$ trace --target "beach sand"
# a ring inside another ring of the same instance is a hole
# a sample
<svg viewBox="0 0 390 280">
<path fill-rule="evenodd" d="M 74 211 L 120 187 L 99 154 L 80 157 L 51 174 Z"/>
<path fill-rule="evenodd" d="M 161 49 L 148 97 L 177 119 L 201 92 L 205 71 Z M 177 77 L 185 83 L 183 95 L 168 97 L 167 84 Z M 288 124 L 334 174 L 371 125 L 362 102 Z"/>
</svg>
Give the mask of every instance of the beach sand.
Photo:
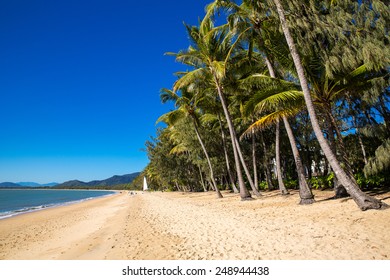
<svg viewBox="0 0 390 280">
<path fill-rule="evenodd" d="M 0 220 L 0 259 L 34 259 L 101 260 L 105 259 L 118 260 L 201 260 L 256 260 L 261 259 L 276 260 L 307 260 L 342 259 L 361 260 L 390 260 L 390 209 L 382 211 L 371 210 L 362 213 L 351 199 L 327 200 L 334 193 L 326 191 L 315 191 L 317 203 L 310 205 L 298 206 L 299 197 L 296 191 L 286 197 L 281 196 L 276 191 L 263 193 L 263 198 L 242 202 L 237 195 L 224 192 L 224 199 L 216 199 L 215 193 L 141 193 L 131 196 L 124 192 L 75 204 L 40 211 Z M 376 196 L 390 204 L 390 192 Z"/>
</svg>

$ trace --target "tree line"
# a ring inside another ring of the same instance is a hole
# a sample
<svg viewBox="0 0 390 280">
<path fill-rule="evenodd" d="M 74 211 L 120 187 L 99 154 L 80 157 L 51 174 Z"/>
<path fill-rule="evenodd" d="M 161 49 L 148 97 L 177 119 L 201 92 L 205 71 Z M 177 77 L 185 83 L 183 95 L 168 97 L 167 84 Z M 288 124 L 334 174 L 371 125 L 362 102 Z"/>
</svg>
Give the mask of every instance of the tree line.
<svg viewBox="0 0 390 280">
<path fill-rule="evenodd" d="M 205 7 L 205 15 L 196 26 L 185 25 L 190 47 L 169 54 L 188 70 L 175 72 L 177 78 L 172 87 L 161 89 L 160 98 L 163 103 L 172 102 L 175 108 L 161 116 L 157 122 L 165 124 L 157 130 L 157 135 L 145 143 L 150 162 L 141 175 L 148 176 L 152 188 L 185 191 L 215 191 L 218 198 L 222 198 L 221 189 L 228 189 L 238 194 L 243 201 L 260 195 L 263 190 L 279 189 L 282 195 L 288 194 L 291 188 L 299 189 L 300 204 L 315 203 L 312 188 L 334 187 L 335 198 L 351 196 L 361 210 L 386 208 L 386 204 L 364 192 L 369 188 L 388 186 L 390 161 L 389 66 L 390 54 L 388 33 L 390 20 L 389 1 L 349 1 L 345 0 L 319 1 L 286 1 L 282 0 L 244 1 L 216 0 Z"/>
</svg>

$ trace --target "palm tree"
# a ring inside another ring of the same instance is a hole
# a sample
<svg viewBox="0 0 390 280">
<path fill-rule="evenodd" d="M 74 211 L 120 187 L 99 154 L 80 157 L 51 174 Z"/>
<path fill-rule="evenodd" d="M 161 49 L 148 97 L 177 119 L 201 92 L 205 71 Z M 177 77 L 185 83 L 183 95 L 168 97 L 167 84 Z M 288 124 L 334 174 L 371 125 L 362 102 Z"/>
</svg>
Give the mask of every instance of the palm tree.
<svg viewBox="0 0 390 280">
<path fill-rule="evenodd" d="M 241 168 L 240 159 L 242 153 L 238 143 L 235 129 L 233 125 L 226 98 L 223 88 L 223 81 L 227 71 L 229 61 L 235 46 L 232 42 L 234 38 L 222 29 L 216 29 L 210 19 L 206 18 L 200 23 L 200 28 L 187 26 L 187 30 L 193 44 L 187 51 L 182 51 L 176 54 L 176 60 L 188 65 L 194 67 L 194 70 L 184 73 L 176 82 L 174 86 L 175 91 L 186 87 L 198 79 L 207 80 L 215 89 L 222 106 L 225 117 L 227 122 L 232 143 L 241 200 L 247 200 L 252 198 L 245 185 Z M 256 193 L 256 188 L 252 190 Z"/>
<path fill-rule="evenodd" d="M 300 56 L 295 45 L 293 38 L 288 27 L 283 8 L 281 4 L 280 0 L 273 0 L 277 10 L 283 32 L 290 50 L 303 92 L 306 105 L 310 118 L 314 132 L 318 140 L 322 150 L 332 168 L 335 173 L 335 175 L 361 210 L 385 208 L 386 204 L 362 192 L 354 181 L 343 169 L 322 133 L 317 117 L 311 96 L 309 87 L 301 60 Z"/>
<path fill-rule="evenodd" d="M 264 138 L 265 136 L 263 132 L 264 131 L 259 131 L 261 143 L 263 147 L 263 158 L 264 174 L 268 190 L 273 190 L 274 188 L 272 181 L 272 177 L 271 170 L 269 164 L 269 154 L 266 143 Z"/>
<path fill-rule="evenodd" d="M 239 191 L 236 186 L 232 173 L 230 166 L 230 162 L 228 153 L 227 146 L 226 136 L 224 131 L 224 127 L 223 127 L 221 118 L 219 114 L 218 115 L 218 121 L 220 126 L 222 143 L 223 145 L 225 160 L 228 176 L 234 193 L 239 193 Z"/>
<path fill-rule="evenodd" d="M 353 179 L 353 172 L 343 142 L 343 138 L 340 132 L 340 121 L 335 118 L 336 113 L 340 110 L 340 106 L 334 107 L 336 101 L 343 101 L 346 94 L 353 94 L 358 99 L 374 100 L 383 96 L 384 89 L 387 87 L 384 75 L 388 75 L 388 66 L 390 62 L 387 33 L 388 27 L 385 23 L 389 22 L 390 15 L 387 11 L 386 1 L 374 0 L 372 1 L 333 1 L 329 2 L 319 1 L 289 1 L 284 3 L 288 4 L 289 26 L 294 32 L 295 44 L 299 46 L 301 59 L 310 88 L 312 92 L 313 102 L 317 105 L 318 113 L 325 117 L 326 134 L 333 151 L 338 157 L 348 175 Z M 338 181 L 335 186 L 336 197 L 340 191 L 346 191 Z"/>
<path fill-rule="evenodd" d="M 249 60 L 253 59 L 255 52 L 255 47 L 260 53 L 261 57 L 268 69 L 271 77 L 276 77 L 276 75 L 271 62 L 271 51 L 267 45 L 266 41 L 270 41 L 272 36 L 269 34 L 278 34 L 275 29 L 275 24 L 272 24 L 275 19 L 264 13 L 262 5 L 258 1 L 255 6 L 251 1 L 243 1 L 240 6 L 231 1 L 223 1 L 217 0 L 214 2 L 216 7 L 224 9 L 230 12 L 228 19 L 229 25 L 232 33 L 235 34 L 248 43 L 248 58 Z M 282 176 L 280 156 L 280 139 L 279 122 L 276 122 L 275 131 L 275 148 L 276 170 L 279 188 L 282 194 L 287 196 L 288 192 L 284 184 Z M 268 181 L 269 174 L 267 174 L 266 176 Z M 211 14 L 210 6 L 209 8 L 209 14 Z M 272 38 L 273 42 L 277 41 Z"/>
<path fill-rule="evenodd" d="M 314 203 L 314 196 L 312 192 L 306 179 L 305 172 L 302 163 L 301 157 L 299 152 L 297 146 L 293 132 L 286 116 L 282 116 L 283 120 L 288 136 L 291 146 L 293 153 L 297 171 L 298 175 L 300 200 L 300 204 L 310 204 Z"/>
<path fill-rule="evenodd" d="M 224 127 L 220 113 L 220 105 L 214 98 L 211 103 L 209 99 L 207 103 L 203 108 L 206 113 L 202 115 L 201 120 L 203 123 L 207 123 L 213 125 L 217 129 L 218 127 L 221 135 L 222 144 L 224 155 L 227 175 L 234 193 L 240 193 L 236 186 L 234 178 L 231 169 L 229 156 L 228 149 L 227 137 L 225 133 L 225 127 Z"/>
<path fill-rule="evenodd" d="M 173 125 L 179 120 L 183 118 L 190 117 L 192 121 L 195 132 L 198 140 L 201 146 L 208 163 L 210 174 L 210 179 L 217 194 L 218 199 L 223 197 L 216 184 L 213 170 L 210 158 L 204 143 L 200 135 L 199 128 L 199 120 L 197 116 L 197 111 L 196 106 L 193 95 L 189 90 L 181 89 L 182 96 L 178 95 L 173 91 L 167 89 L 163 89 L 161 95 L 161 101 L 165 102 L 169 100 L 175 101 L 176 110 L 172 111 L 161 116 L 158 120 L 158 122 L 163 121 L 169 125 Z"/>
<path fill-rule="evenodd" d="M 279 188 L 281 192 L 282 195 L 288 195 L 289 193 L 286 188 L 283 181 L 281 168 L 280 151 L 280 123 L 278 119 L 276 122 L 276 129 L 275 127 L 276 135 L 275 145 L 276 163 L 277 176 Z"/>
<path fill-rule="evenodd" d="M 351 71 L 345 72 L 340 71 L 336 74 L 328 75 L 324 61 L 316 55 L 317 48 L 313 48 L 312 52 L 306 53 L 303 57 L 305 63 L 303 66 L 306 71 L 306 76 L 311 86 L 311 94 L 314 104 L 325 120 L 325 125 L 327 137 L 331 148 L 335 155 L 341 155 L 337 158 L 342 164 L 344 169 L 353 181 L 354 179 L 353 172 L 351 166 L 345 147 L 341 131 L 339 122 L 335 116 L 335 112 L 340 111 L 339 105 L 340 101 L 349 100 L 352 94 L 358 98 L 361 98 L 362 92 L 373 87 L 373 85 L 378 79 L 382 79 L 387 73 L 386 71 L 370 69 L 364 64 Z M 335 198 L 347 195 L 346 190 L 335 176 L 334 180 Z M 354 114 L 350 117 L 354 118 Z"/>
<path fill-rule="evenodd" d="M 314 202 L 313 195 L 306 180 L 305 172 L 303 167 L 302 162 L 291 127 L 288 121 L 288 117 L 296 114 L 302 109 L 304 104 L 302 92 L 297 90 L 297 86 L 292 83 L 277 79 L 273 77 L 268 77 L 263 75 L 255 74 L 242 81 L 245 87 L 257 88 L 255 85 L 261 85 L 263 82 L 262 90 L 257 89 L 251 99 L 247 102 L 245 110 L 247 112 L 252 112 L 256 111 L 259 114 L 267 110 L 271 112 L 271 113 L 262 117 L 249 127 L 246 132 L 247 134 L 254 129 L 262 129 L 274 123 L 279 123 L 280 119 L 282 119 L 285 126 L 290 143 L 292 149 L 298 177 L 300 193 L 300 204 L 310 204 Z M 275 81 L 273 86 L 268 80 Z"/>
</svg>

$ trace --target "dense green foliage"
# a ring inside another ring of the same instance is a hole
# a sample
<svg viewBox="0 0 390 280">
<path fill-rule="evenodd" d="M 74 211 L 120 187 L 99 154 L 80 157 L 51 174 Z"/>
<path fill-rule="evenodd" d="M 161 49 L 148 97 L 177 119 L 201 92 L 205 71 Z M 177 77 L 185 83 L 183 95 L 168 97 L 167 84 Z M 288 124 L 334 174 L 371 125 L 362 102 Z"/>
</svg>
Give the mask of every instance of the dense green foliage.
<svg viewBox="0 0 390 280">
<path fill-rule="evenodd" d="M 281 28 L 273 1 L 224 1 L 216 0 L 206 7 L 206 14 L 197 26 L 185 26 L 190 40 L 190 47 L 175 53 L 168 53 L 186 66 L 188 71 L 175 73 L 178 77 L 171 90 L 163 89 L 160 97 L 163 102 L 174 102 L 175 109 L 159 118 L 167 126 L 158 129 L 157 136 L 146 142 L 146 148 L 150 162 L 142 174 L 147 176 L 151 186 L 157 190 L 202 191 L 213 189 L 215 181 L 218 188 L 235 190 L 240 176 L 235 163 L 235 153 L 239 147 L 250 174 L 244 174 L 246 188 L 252 180 L 260 190 L 272 189 L 277 185 L 276 176 L 275 123 L 284 118 L 288 118 L 309 184 L 315 189 L 332 188 L 336 179 L 314 135 L 290 52 Z M 342 167 L 349 174 L 354 175 L 359 186 L 365 190 L 376 187 L 385 187 L 390 181 L 390 112 L 389 69 L 390 61 L 389 34 L 390 14 L 387 1 L 300 1 L 282 1 L 288 24 L 300 55 L 322 131 Z M 298 188 L 298 175 L 289 139 L 284 129 L 280 129 L 280 156 L 282 177 L 287 188 Z M 228 122 L 231 117 L 235 132 L 240 140 L 237 148 Z M 228 112 L 224 111 L 225 99 Z"/>
</svg>

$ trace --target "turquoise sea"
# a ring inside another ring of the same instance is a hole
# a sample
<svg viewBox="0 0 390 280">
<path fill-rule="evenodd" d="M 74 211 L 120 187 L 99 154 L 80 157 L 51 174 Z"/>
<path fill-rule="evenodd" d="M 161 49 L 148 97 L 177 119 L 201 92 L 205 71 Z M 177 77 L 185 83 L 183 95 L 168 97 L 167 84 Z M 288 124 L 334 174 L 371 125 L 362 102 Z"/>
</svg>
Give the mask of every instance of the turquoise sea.
<svg viewBox="0 0 390 280">
<path fill-rule="evenodd" d="M 12 189 L 0 189 L 0 219 L 7 218 L 16 215 L 48 208 L 72 203 L 79 202 L 97 197 L 114 194 L 116 192 L 110 191 L 102 191 L 80 190 L 54 190 L 20 189 L 16 190 Z"/>
</svg>

